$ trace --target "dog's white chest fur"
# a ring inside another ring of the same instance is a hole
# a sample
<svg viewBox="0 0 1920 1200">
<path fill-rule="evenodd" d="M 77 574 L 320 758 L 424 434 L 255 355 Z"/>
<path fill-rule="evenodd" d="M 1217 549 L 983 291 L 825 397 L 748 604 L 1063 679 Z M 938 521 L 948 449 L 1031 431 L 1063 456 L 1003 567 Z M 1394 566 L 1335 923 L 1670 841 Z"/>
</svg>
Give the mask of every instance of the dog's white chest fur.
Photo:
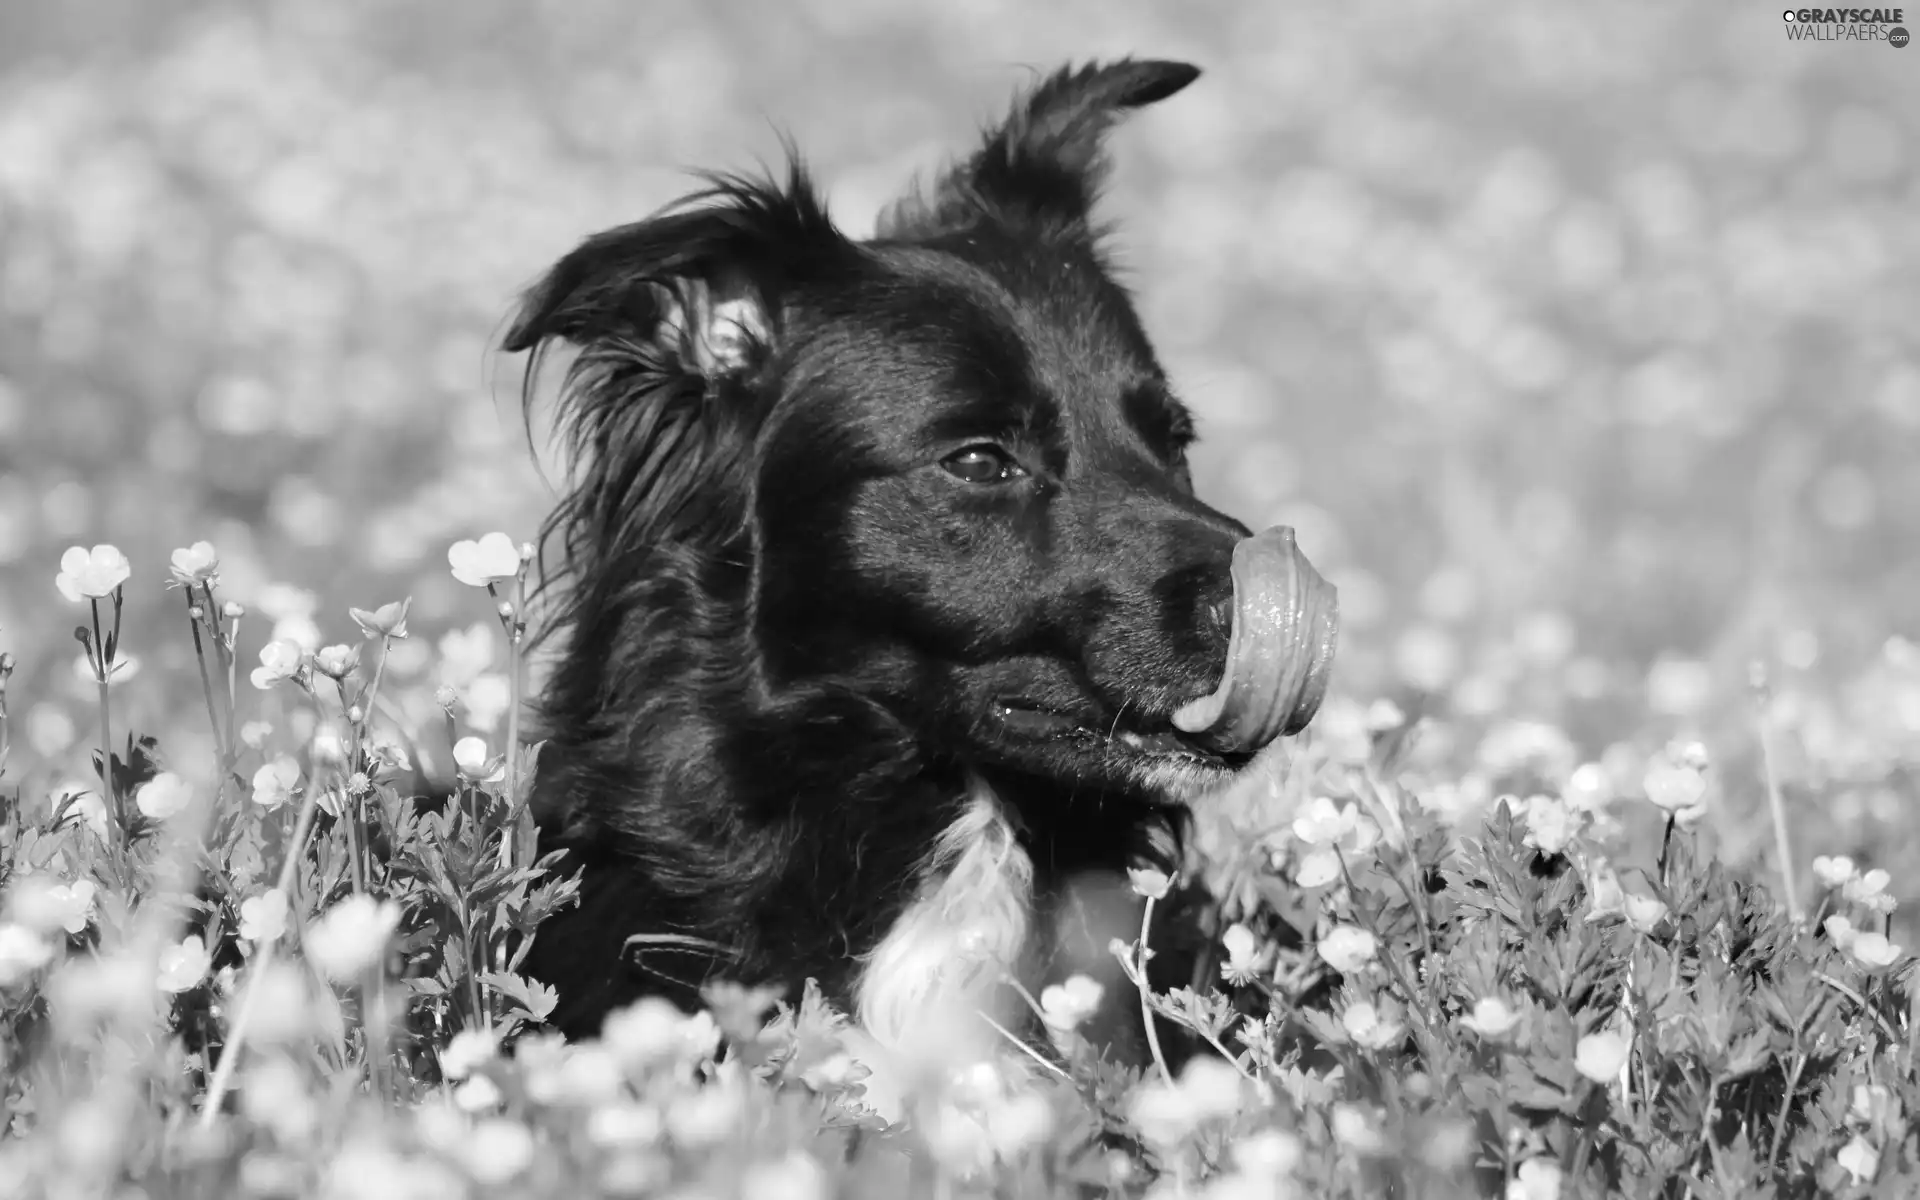
<svg viewBox="0 0 1920 1200">
<path fill-rule="evenodd" d="M 919 1057 L 943 1046 L 942 1058 L 975 1050 L 987 1053 L 997 1035 L 987 1018 L 1002 1022 L 1005 1016 L 995 1010 L 1003 979 L 1017 968 L 1029 933 L 1033 866 L 1000 802 L 984 781 L 972 776 L 964 812 L 940 835 L 923 866 L 919 895 L 867 957 L 854 992 L 856 1020 L 869 1036 L 892 1054 Z"/>
</svg>

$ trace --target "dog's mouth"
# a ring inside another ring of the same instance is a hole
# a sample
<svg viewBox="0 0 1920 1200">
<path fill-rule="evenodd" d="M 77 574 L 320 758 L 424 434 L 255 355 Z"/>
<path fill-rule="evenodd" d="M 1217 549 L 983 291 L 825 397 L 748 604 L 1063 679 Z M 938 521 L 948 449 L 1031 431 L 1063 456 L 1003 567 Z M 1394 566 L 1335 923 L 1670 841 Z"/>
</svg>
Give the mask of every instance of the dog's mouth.
<svg viewBox="0 0 1920 1200">
<path fill-rule="evenodd" d="M 1070 747 L 1096 747 L 1110 755 L 1161 764 L 1237 771 L 1253 758 L 1253 751 L 1220 748 L 1202 735 L 1184 733 L 1173 726 L 1170 719 L 1137 718 L 1123 711 L 1118 717 L 1093 719 L 1067 712 L 1022 697 L 1003 697 L 995 704 L 995 714 L 1007 732 L 1022 740 L 1055 743 Z"/>
</svg>

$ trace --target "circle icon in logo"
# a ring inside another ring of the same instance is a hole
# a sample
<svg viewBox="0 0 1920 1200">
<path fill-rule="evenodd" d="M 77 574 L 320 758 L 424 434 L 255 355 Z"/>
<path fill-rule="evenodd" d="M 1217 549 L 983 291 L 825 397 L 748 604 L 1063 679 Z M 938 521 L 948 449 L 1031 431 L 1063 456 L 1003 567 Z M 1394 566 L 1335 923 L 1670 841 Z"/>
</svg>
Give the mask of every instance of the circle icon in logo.
<svg viewBox="0 0 1920 1200">
<path fill-rule="evenodd" d="M 1890 44 L 1896 48 L 1902 48 L 1906 47 L 1910 39 L 1909 31 L 1903 27 L 1896 27 L 1889 31 L 1888 38 Z"/>
<path fill-rule="evenodd" d="M 1783 15 L 1784 22 L 1793 23 L 1796 19 L 1796 15 L 1794 10 L 1784 10 Z"/>
</svg>

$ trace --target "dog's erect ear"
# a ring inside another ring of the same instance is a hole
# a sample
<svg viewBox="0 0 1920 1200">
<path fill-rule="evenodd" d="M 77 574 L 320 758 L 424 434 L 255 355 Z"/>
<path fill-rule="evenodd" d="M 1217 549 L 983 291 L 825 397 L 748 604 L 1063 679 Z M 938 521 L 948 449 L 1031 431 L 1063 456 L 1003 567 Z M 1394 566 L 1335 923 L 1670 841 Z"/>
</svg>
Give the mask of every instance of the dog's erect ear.
<svg viewBox="0 0 1920 1200">
<path fill-rule="evenodd" d="M 835 230 L 798 164 L 786 186 L 725 177 L 662 215 L 594 235 L 568 254 L 526 296 L 502 347 L 510 352 L 532 351 L 525 389 L 530 410 L 542 353 L 559 342 L 579 347 L 560 398 L 558 415 L 579 479 L 553 514 L 548 531 L 563 533 L 569 559 L 630 553 L 655 543 L 722 540 L 741 520 L 742 468 L 765 400 L 753 377 L 779 342 L 784 310 L 798 285 L 844 266 L 860 251 Z"/>
<path fill-rule="evenodd" d="M 944 174 L 928 197 L 910 196 L 887 213 L 881 223 L 881 236 L 910 236 L 966 227 L 982 220 L 1027 221 L 1066 227 L 1086 222 L 1105 173 L 1102 143 L 1108 128 L 1126 112 L 1170 97 L 1199 77 L 1198 67 L 1174 61 L 1129 59 L 1060 70 L 1019 99 L 1005 122 L 988 134 L 982 147 L 971 158 Z"/>
</svg>

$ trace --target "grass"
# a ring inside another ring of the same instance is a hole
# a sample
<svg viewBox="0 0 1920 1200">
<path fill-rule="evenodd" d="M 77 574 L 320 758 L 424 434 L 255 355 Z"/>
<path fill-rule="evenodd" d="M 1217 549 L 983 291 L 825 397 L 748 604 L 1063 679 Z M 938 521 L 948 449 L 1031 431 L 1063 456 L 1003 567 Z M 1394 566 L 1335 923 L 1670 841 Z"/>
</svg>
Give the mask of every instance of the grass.
<svg viewBox="0 0 1920 1200">
<path fill-rule="evenodd" d="M 1156 1040 L 1147 1070 L 1118 1065 L 1078 1030 L 1108 996 L 1084 978 L 1030 996 L 1054 1041 L 1052 1056 L 1012 1038 L 993 1063 L 867 1061 L 822 999 L 716 986 L 699 1015 L 648 1002 L 614 1015 L 599 1040 L 569 1045 L 540 1027 L 554 996 L 516 971 L 544 916 L 569 901 L 573 882 L 533 857 L 532 822 L 518 789 L 533 756 L 460 738 L 458 795 L 438 813 L 413 804 L 407 755 L 374 718 L 385 662 L 408 637 L 406 602 L 352 611 L 358 643 L 269 645 L 244 672 L 210 545 L 173 558 L 218 763 L 210 788 L 188 783 L 152 738 L 115 731 L 113 686 L 101 686 L 97 779 L 37 803 L 9 796 L 0 863 L 0 1047 L 8 1067 L 0 1171 L 9 1195 L 365 1195 L 370 1181 L 404 1195 L 1463 1195 L 1666 1195 L 1683 1177 L 1710 1194 L 1840 1195 L 1913 1186 L 1918 1173 L 1906 1116 L 1920 1103 L 1913 959 L 1893 940 L 1890 876 L 1826 856 L 1813 864 L 1812 911 L 1713 859 L 1714 829 L 1732 809 L 1729 787 L 1701 744 L 1675 741 L 1635 764 L 1569 764 L 1539 729 L 1478 785 L 1416 770 L 1422 726 L 1390 704 L 1333 703 L 1278 777 L 1240 786 L 1201 807 L 1199 835 L 1178 879 L 1136 871 L 1140 935 L 1111 949 L 1132 984 L 1151 949 L 1156 901 L 1193 884 L 1213 907 L 1218 973 L 1169 994 L 1135 988 L 1139 1004 L 1214 1048 L 1174 1074 Z M 112 679 L 130 565 L 110 546 L 63 559 L 62 592 L 102 622 L 86 639 L 98 679 Z M 451 553 L 499 616 L 502 641 L 519 637 L 524 555 L 502 538 L 491 561 Z M 293 701 L 272 728 L 253 715 L 269 696 Z M 878 1106 L 876 1066 L 905 1101 Z M 1912 647 L 1887 651 L 1920 686 Z M 1775 866 L 1792 889 L 1791 845 Z"/>
</svg>

